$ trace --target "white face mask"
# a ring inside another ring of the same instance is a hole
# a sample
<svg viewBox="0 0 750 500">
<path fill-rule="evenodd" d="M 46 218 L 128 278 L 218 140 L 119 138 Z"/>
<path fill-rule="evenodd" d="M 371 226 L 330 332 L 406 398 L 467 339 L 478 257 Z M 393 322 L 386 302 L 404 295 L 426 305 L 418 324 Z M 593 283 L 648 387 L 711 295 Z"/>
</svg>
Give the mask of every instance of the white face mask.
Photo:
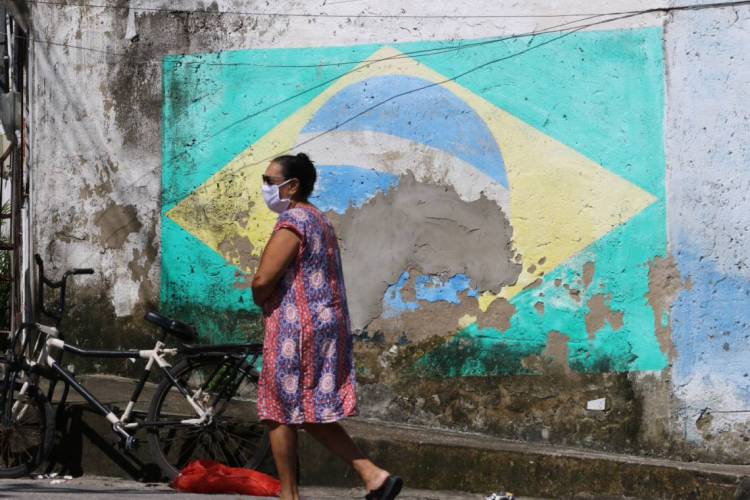
<svg viewBox="0 0 750 500">
<path fill-rule="evenodd" d="M 286 210 L 291 202 L 291 199 L 281 199 L 279 188 L 294 179 L 289 179 L 286 181 L 277 185 L 262 184 L 262 192 L 264 200 L 269 209 L 272 211 L 280 214 Z"/>
</svg>

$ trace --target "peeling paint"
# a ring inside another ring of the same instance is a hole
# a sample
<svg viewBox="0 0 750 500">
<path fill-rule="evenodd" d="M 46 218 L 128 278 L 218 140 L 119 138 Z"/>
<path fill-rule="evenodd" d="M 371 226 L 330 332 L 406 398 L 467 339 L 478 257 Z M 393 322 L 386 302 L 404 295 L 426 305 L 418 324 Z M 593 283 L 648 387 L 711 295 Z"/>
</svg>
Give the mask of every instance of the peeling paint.
<svg viewBox="0 0 750 500">
<path fill-rule="evenodd" d="M 568 359 L 569 355 L 569 337 L 559 332 L 552 331 L 549 335 L 546 349 L 538 356 L 530 356 L 523 361 L 525 367 L 535 372 L 551 371 L 556 371 L 570 377 L 574 374 L 570 368 Z"/>
<path fill-rule="evenodd" d="M 511 246 L 512 231 L 500 208 L 494 203 L 484 199 L 468 203 L 462 201 L 453 189 L 419 182 L 410 176 L 401 177 L 398 187 L 386 194 L 380 193 L 360 208 L 350 209 L 337 224 L 337 232 L 342 244 L 342 257 L 347 285 L 353 328 L 360 329 L 382 314 L 382 297 L 390 284 L 396 283 L 404 269 L 419 268 L 423 274 L 452 276 L 458 274 L 470 277 L 476 288 L 487 290 L 499 290 L 503 285 L 515 282 L 520 266 L 512 261 L 513 254 Z M 388 253 L 381 250 L 383 241 L 389 241 Z M 472 249 L 471 255 L 466 252 L 467 247 Z"/>
<path fill-rule="evenodd" d="M 388 287 L 383 298 L 383 319 L 398 317 L 403 311 L 414 311 L 420 308 L 420 301 L 435 302 L 445 302 L 453 304 L 458 304 L 462 302 L 462 295 L 469 297 L 477 297 L 477 292 L 471 286 L 471 280 L 466 275 L 458 274 L 444 280 L 438 276 L 420 275 L 411 280 L 409 272 L 404 272 L 399 278 L 397 283 Z M 405 294 L 410 292 L 414 297 L 405 297 Z M 405 288 L 407 284 L 412 286 Z"/>
<path fill-rule="evenodd" d="M 121 206 L 111 202 L 105 209 L 98 213 L 95 219 L 95 223 L 98 227 L 100 231 L 100 238 L 101 244 L 107 248 L 114 249 L 120 249 L 130 234 L 139 232 L 142 227 L 142 224 L 138 217 L 138 213 L 136 207 L 132 205 Z"/>
<path fill-rule="evenodd" d="M 611 295 L 596 294 L 591 296 L 586 304 L 589 310 L 585 320 L 587 332 L 590 340 L 593 340 L 600 329 L 604 327 L 605 323 L 609 323 L 614 331 L 618 331 L 622 328 L 624 321 L 624 313 L 620 311 L 615 311 L 610 308 Z"/>
<path fill-rule="evenodd" d="M 748 389 L 748 177 L 746 86 L 748 10 L 741 7 L 638 17 L 595 31 L 579 32 L 424 92 L 397 98 L 307 145 L 321 172 L 315 202 L 328 211 L 352 251 L 346 264 L 361 333 L 357 347 L 363 375 L 363 400 L 387 418 L 483 431 L 510 437 L 712 460 L 744 461 L 749 426 L 745 414 L 721 413 L 748 407 Z M 34 29 L 45 38 L 69 39 L 111 54 L 35 44 L 32 81 L 31 181 L 35 245 L 55 271 L 85 265 L 97 268 L 98 277 L 76 282 L 70 325 L 88 341 L 120 347 L 148 340 L 139 313 L 153 306 L 197 324 L 205 339 L 233 342 L 258 333 L 249 282 L 275 217 L 264 209 L 259 190 L 263 161 L 388 96 L 394 89 L 437 82 L 556 35 L 549 34 L 418 57 L 406 53 L 540 28 L 528 19 L 475 23 L 417 21 L 409 33 L 387 23 L 369 29 L 332 19 L 266 18 L 139 11 L 37 8 Z M 384 314 L 384 298 L 405 271 L 410 274 L 399 295 L 407 308 L 392 318 Z M 587 400 L 607 396 L 612 413 L 591 418 L 582 412 Z M 386 58 L 354 68 L 346 77 L 337 62 Z M 404 202 L 409 192 L 426 205 L 436 200 L 440 209 Z M 548 9 L 579 12 L 578 3 Z M 361 215 L 371 204 L 378 210 L 373 219 Z M 622 10 L 639 10 L 645 3 L 629 2 Z M 100 337 L 101 323 L 112 330 L 106 339 Z M 220 2 L 207 9 L 231 8 Z"/>
<path fill-rule="evenodd" d="M 661 350 L 672 359 L 675 353 L 671 337 L 671 327 L 669 321 L 669 311 L 679 292 L 688 283 L 683 283 L 674 259 L 670 257 L 664 258 L 657 257 L 650 263 L 649 272 L 649 291 L 646 296 L 654 311 L 655 329 Z"/>
<path fill-rule="evenodd" d="M 591 284 L 594 278 L 595 268 L 595 263 L 590 261 L 585 263 L 583 267 L 583 271 L 582 280 L 584 288 L 588 288 Z"/>
<path fill-rule="evenodd" d="M 511 326 L 511 322 L 513 317 L 516 312 L 516 307 L 511 303 L 504 299 L 498 299 L 492 303 L 489 307 L 478 316 L 477 326 L 480 328 L 491 328 L 501 332 L 507 331 Z"/>
</svg>

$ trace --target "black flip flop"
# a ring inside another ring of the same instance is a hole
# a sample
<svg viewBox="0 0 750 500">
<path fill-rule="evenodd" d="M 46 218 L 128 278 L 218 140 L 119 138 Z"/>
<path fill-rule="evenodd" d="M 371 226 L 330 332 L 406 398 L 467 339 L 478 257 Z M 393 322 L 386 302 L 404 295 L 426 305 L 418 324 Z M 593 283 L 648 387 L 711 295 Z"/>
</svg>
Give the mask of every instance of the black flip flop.
<svg viewBox="0 0 750 500">
<path fill-rule="evenodd" d="M 390 476 L 390 474 L 378 489 L 370 491 L 365 498 L 367 500 L 394 500 L 400 492 L 403 486 L 403 480 L 397 476 Z"/>
</svg>

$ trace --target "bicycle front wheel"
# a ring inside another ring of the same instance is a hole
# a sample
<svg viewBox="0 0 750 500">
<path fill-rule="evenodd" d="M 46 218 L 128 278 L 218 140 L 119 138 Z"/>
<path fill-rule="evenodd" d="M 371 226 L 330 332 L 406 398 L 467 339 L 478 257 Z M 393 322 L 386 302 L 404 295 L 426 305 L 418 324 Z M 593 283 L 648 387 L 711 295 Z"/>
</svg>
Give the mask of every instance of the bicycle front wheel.
<svg viewBox="0 0 750 500">
<path fill-rule="evenodd" d="M 212 460 L 236 467 L 257 468 L 268 452 L 270 445 L 267 430 L 257 417 L 257 392 L 258 372 L 244 360 L 231 356 L 207 356 L 184 360 L 170 371 L 174 379 L 168 377 L 160 384 L 152 400 L 148 418 L 149 442 L 153 457 L 170 481 L 191 461 L 199 459 Z M 200 416 L 194 405 L 198 405 L 209 416 L 200 422 Z"/>
<path fill-rule="evenodd" d="M 17 478 L 29 474 L 45 460 L 50 451 L 54 437 L 54 421 L 52 407 L 45 397 L 39 393 L 36 386 L 28 386 L 23 395 L 19 393 L 22 386 L 20 382 L 10 382 L 6 390 L 6 384 L 0 381 L 0 391 L 3 403 L 0 413 L 0 478 Z"/>
</svg>

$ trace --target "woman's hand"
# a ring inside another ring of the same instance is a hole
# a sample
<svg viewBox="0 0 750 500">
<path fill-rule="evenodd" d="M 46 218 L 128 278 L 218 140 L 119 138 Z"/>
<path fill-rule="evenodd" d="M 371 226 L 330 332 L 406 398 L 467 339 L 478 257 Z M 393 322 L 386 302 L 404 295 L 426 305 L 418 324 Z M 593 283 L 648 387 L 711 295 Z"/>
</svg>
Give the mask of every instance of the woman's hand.
<svg viewBox="0 0 750 500">
<path fill-rule="evenodd" d="M 276 285 L 298 253 L 301 242 L 300 237 L 291 230 L 283 228 L 274 233 L 268 242 L 262 254 L 258 269 L 252 281 L 253 302 L 261 307 L 272 294 Z"/>
</svg>

